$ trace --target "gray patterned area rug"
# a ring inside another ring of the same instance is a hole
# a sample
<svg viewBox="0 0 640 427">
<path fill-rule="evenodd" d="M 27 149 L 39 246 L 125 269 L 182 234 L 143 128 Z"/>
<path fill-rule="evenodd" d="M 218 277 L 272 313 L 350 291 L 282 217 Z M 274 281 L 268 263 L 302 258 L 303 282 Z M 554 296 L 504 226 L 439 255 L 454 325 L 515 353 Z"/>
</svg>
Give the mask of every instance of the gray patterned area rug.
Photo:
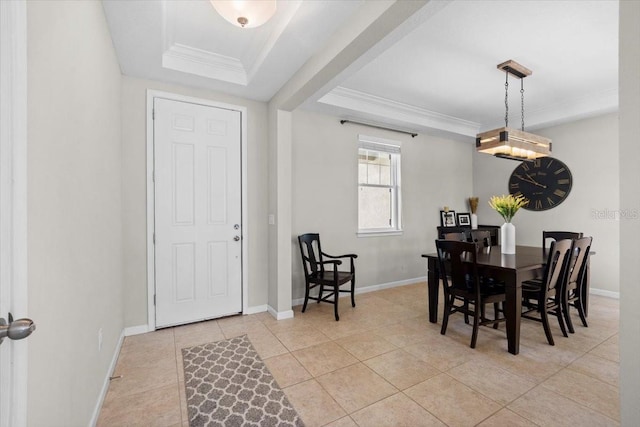
<svg viewBox="0 0 640 427">
<path fill-rule="evenodd" d="M 258 427 L 269 426 L 304 426 L 302 421 L 249 341 L 245 335 L 221 341 L 182 349 L 185 377 L 186 394 L 190 427 L 213 426 L 254 426 Z"/>
</svg>

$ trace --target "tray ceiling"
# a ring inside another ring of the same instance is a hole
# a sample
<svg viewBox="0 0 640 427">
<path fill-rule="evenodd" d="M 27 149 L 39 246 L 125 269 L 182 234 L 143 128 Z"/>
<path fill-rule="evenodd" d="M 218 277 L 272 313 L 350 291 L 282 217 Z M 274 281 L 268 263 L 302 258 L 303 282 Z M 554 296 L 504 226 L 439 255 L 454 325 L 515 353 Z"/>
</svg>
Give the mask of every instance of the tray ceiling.
<svg viewBox="0 0 640 427">
<path fill-rule="evenodd" d="M 397 125 L 407 129 L 471 136 L 480 131 L 504 124 L 504 74 L 496 69 L 497 64 L 512 58 L 534 71 L 533 75 L 524 79 L 525 99 L 525 126 L 531 129 L 617 110 L 618 22 L 618 1 L 465 1 L 439 1 L 436 8 L 418 23 L 408 21 L 397 25 L 408 28 L 393 44 L 388 43 L 359 68 L 339 75 L 330 91 L 309 98 L 303 107 L 343 117 Z M 279 1 L 276 16 L 262 26 L 254 29 L 237 28 L 220 17 L 208 1 L 126 1 L 104 0 L 103 5 L 123 74 L 219 91 L 259 101 L 268 101 L 311 58 L 326 48 L 331 39 L 348 30 L 364 6 L 364 1 L 341 1 L 301 0 Z M 510 95 L 510 123 L 520 124 L 520 82 L 511 78 Z"/>
</svg>

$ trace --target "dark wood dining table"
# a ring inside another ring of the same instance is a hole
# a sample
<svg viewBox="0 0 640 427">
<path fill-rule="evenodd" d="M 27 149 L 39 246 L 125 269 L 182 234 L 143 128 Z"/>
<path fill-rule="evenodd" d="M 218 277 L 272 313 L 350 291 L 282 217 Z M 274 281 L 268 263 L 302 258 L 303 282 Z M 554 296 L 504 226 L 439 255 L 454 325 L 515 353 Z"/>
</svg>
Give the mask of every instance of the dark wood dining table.
<svg viewBox="0 0 640 427">
<path fill-rule="evenodd" d="M 506 300 L 504 304 L 508 345 L 508 351 L 516 356 L 519 352 L 521 315 L 522 307 L 522 282 L 537 277 L 542 277 L 546 260 L 546 256 L 541 247 L 517 246 L 515 254 L 502 254 L 500 246 L 493 246 L 479 250 L 477 260 L 479 268 L 483 270 L 483 274 L 505 283 L 506 291 Z M 438 263 L 438 256 L 436 252 L 422 255 L 427 261 L 428 273 L 427 277 L 428 295 L 428 305 L 429 321 L 437 324 L 440 275 Z"/>
</svg>

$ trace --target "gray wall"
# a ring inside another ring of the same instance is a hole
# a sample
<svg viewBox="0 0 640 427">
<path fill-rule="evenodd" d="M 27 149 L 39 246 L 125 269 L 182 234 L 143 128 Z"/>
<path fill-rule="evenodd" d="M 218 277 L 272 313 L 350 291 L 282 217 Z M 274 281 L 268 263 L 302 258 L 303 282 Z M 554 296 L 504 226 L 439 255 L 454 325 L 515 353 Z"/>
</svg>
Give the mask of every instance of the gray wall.
<svg viewBox="0 0 640 427">
<path fill-rule="evenodd" d="M 27 5 L 28 43 L 28 284 L 29 314 L 37 323 L 37 331 L 29 338 L 28 385 L 28 424 L 34 426 L 83 426 L 90 421 L 123 327 L 122 238 L 121 216 L 120 71 L 100 2 L 29 1 Z M 98 352 L 98 331 L 102 327 L 104 334 L 103 350 Z"/>
<path fill-rule="evenodd" d="M 248 181 L 246 185 L 248 193 L 248 208 L 249 306 L 253 307 L 267 304 L 268 275 L 267 252 L 268 189 L 267 184 L 267 108 L 265 103 L 253 101 L 209 91 L 124 76 L 122 80 L 122 144 L 123 166 L 122 175 L 124 266 L 125 297 L 124 302 L 124 321 L 126 327 L 133 327 L 147 324 L 147 273 L 146 232 L 147 228 L 146 197 L 146 104 L 147 90 L 151 89 L 247 107 L 248 119 L 247 129 L 248 147 Z"/>
<path fill-rule="evenodd" d="M 620 222 L 616 217 L 620 203 L 618 189 L 620 184 L 618 150 L 618 118 L 615 113 L 534 131 L 535 133 L 552 138 L 553 144 L 553 156 L 564 162 L 573 174 L 573 185 L 570 194 L 564 202 L 553 209 L 541 212 L 533 212 L 522 209 L 515 216 L 513 222 L 516 227 L 516 244 L 540 246 L 542 230 L 560 230 L 579 231 L 594 238 L 592 249 L 597 253 L 591 260 L 592 271 L 591 289 L 603 290 L 607 294 L 619 292 L 619 232 Z M 508 181 L 511 173 L 519 163 L 482 154 L 474 153 L 474 194 L 480 198 L 478 213 L 479 223 L 499 225 L 503 222 L 501 217 L 487 205 L 491 195 L 508 194 Z"/>
<path fill-rule="evenodd" d="M 620 94 L 620 194 L 621 208 L 640 212 L 640 169 L 637 164 L 640 157 L 640 42 L 640 2 L 621 1 L 620 6 L 620 42 L 619 46 L 620 58 L 619 74 Z M 638 260 L 640 260 L 640 248 L 637 243 L 640 232 L 640 218 L 622 220 L 620 227 L 620 291 L 621 295 L 620 308 L 620 380 L 621 426 L 636 426 L 640 417 L 640 369 L 638 369 L 638 355 L 640 351 L 640 287 L 638 283 Z"/>
<path fill-rule="evenodd" d="M 332 254 L 357 253 L 358 288 L 424 277 L 426 273 L 426 264 L 419 254 L 435 251 L 434 243 L 439 223 L 439 210 L 446 205 L 454 209 L 469 211 L 464 202 L 471 194 L 472 182 L 472 145 L 421 134 L 417 137 L 355 125 L 340 125 L 339 118 L 297 110 L 293 114 L 293 211 L 292 246 L 293 299 L 303 298 L 304 280 L 296 236 L 308 232 L 320 232 L 324 251 Z M 357 171 L 358 133 L 401 142 L 402 158 L 402 208 L 403 234 L 398 236 L 356 237 L 358 199 Z"/>
</svg>

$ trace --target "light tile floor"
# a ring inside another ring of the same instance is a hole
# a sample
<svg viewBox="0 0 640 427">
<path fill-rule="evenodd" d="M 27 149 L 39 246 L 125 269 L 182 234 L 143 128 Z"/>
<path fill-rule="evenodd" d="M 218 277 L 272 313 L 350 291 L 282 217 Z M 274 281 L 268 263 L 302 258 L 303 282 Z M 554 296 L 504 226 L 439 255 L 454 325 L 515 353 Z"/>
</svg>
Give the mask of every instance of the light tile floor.
<svg viewBox="0 0 640 427">
<path fill-rule="evenodd" d="M 555 346 L 548 346 L 541 324 L 523 319 L 520 355 L 508 354 L 504 325 L 497 330 L 481 327 L 476 350 L 469 348 L 472 327 L 465 324 L 462 315 L 452 315 L 446 336 L 440 335 L 440 324 L 429 324 L 427 315 L 425 282 L 356 296 L 357 307 L 352 309 L 346 298 L 341 299 L 340 322 L 335 322 L 331 305 L 311 303 L 305 314 L 296 306 L 294 319 L 277 321 L 266 313 L 232 317 L 162 330 L 125 339 L 114 374 L 121 377 L 112 380 L 98 421 L 99 426 L 147 425 L 152 426 L 188 426 L 181 355 L 181 348 L 246 334 L 307 425 L 340 427 L 355 426 L 619 426 L 618 367 L 618 301 L 592 295 L 588 329 L 574 316 L 576 333 L 565 339 L 552 318 Z"/>
</svg>

